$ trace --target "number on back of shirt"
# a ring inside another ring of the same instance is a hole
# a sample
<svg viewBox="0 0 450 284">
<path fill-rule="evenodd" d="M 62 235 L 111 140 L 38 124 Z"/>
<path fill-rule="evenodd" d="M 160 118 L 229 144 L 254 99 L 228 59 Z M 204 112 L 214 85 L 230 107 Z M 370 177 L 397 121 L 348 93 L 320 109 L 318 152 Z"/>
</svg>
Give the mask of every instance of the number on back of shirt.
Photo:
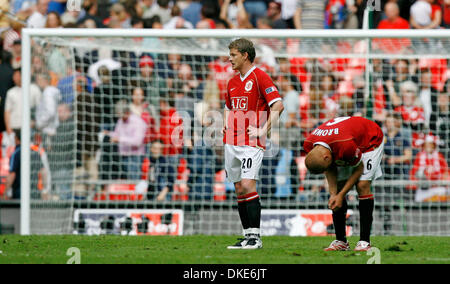
<svg viewBox="0 0 450 284">
<path fill-rule="evenodd" d="M 352 117 L 339 117 L 337 118 L 336 118 L 326 124 L 326 126 L 331 126 L 337 124 L 350 118 Z"/>
</svg>

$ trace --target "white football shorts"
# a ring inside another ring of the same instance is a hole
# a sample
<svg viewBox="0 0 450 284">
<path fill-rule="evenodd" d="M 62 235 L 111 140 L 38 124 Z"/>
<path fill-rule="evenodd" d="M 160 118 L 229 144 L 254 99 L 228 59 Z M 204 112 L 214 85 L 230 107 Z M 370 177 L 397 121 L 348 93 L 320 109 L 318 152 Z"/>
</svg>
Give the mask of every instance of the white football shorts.
<svg viewBox="0 0 450 284">
<path fill-rule="evenodd" d="M 226 144 L 224 145 L 225 165 L 226 175 L 229 182 L 235 183 L 240 181 L 243 179 L 248 179 L 259 180 L 259 171 L 261 167 L 264 154 L 264 150 L 262 149 L 249 146 L 238 146 Z"/>
<path fill-rule="evenodd" d="M 382 158 L 384 151 L 384 142 L 379 147 L 369 152 L 363 153 L 361 161 L 364 165 L 364 170 L 360 180 L 368 180 L 372 181 L 382 176 L 381 163 Z M 351 175 L 355 167 L 338 167 L 338 181 L 347 180 Z"/>
</svg>

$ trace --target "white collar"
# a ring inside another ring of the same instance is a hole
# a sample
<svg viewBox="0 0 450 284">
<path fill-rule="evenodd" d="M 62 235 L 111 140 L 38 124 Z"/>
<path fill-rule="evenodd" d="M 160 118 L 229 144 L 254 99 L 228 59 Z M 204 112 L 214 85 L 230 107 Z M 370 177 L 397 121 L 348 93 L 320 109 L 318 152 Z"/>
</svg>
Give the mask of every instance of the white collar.
<svg viewBox="0 0 450 284">
<path fill-rule="evenodd" d="M 313 144 L 313 146 L 318 145 L 320 145 L 330 150 L 330 152 L 332 152 L 331 147 L 327 144 L 323 142 L 317 142 Z"/>
<path fill-rule="evenodd" d="M 240 78 L 242 82 L 248 77 L 251 73 L 252 72 L 255 70 L 256 66 L 253 66 L 242 78 L 242 75 L 240 75 Z"/>
</svg>

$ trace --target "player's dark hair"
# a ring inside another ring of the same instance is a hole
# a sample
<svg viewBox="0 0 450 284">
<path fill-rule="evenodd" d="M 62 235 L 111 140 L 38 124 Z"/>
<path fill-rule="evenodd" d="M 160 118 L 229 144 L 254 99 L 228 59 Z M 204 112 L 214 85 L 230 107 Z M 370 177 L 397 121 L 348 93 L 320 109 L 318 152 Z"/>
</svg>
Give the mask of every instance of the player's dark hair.
<svg viewBox="0 0 450 284">
<path fill-rule="evenodd" d="M 249 40 L 244 38 L 239 38 L 230 43 L 228 47 L 231 51 L 231 49 L 235 49 L 241 53 L 243 54 L 246 53 L 248 54 L 248 59 L 253 63 L 256 56 L 256 52 L 255 48 L 253 44 L 254 43 Z"/>
</svg>

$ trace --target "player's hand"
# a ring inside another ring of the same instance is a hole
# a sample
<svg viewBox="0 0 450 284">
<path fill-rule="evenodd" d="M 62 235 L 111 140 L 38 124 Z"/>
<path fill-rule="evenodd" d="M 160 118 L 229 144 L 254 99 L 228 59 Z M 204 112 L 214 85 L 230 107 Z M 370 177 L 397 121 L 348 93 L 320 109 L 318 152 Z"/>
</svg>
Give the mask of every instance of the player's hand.
<svg viewBox="0 0 450 284">
<path fill-rule="evenodd" d="M 225 136 L 227 128 L 226 126 L 225 126 L 223 126 L 222 131 L 222 132 Z"/>
<path fill-rule="evenodd" d="M 334 211 L 335 211 L 342 207 L 343 203 L 344 197 L 339 194 L 338 194 L 331 196 L 328 203 L 328 208 Z"/>
<path fill-rule="evenodd" d="M 258 138 L 264 136 L 265 134 L 264 130 L 262 129 L 251 126 L 250 125 L 247 129 L 247 134 L 248 132 L 249 137 L 254 138 Z"/>
</svg>

